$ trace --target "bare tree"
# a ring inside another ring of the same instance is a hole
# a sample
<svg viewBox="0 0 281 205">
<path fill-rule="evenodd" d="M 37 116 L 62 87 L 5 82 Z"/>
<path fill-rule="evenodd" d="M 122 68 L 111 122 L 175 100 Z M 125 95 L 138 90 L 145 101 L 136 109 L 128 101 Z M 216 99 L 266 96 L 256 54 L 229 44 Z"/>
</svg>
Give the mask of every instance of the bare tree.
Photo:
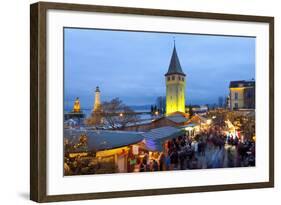
<svg viewBox="0 0 281 205">
<path fill-rule="evenodd" d="M 191 119 L 192 116 L 194 116 L 194 112 L 192 106 L 190 105 L 188 106 L 189 110 L 189 118 Z"/>
<path fill-rule="evenodd" d="M 104 124 L 108 124 L 112 129 L 122 129 L 127 126 L 127 125 L 136 123 L 139 119 L 136 113 L 128 106 L 124 104 L 123 103 L 119 98 L 114 98 L 114 99 L 108 102 L 106 102 L 102 103 L 102 115 L 104 119 Z"/>
<path fill-rule="evenodd" d="M 91 115 L 85 122 L 86 124 L 96 126 L 97 129 L 100 126 L 109 127 L 112 129 L 124 129 L 127 125 L 136 123 L 139 119 L 136 113 L 128 106 L 124 104 L 123 103 L 119 98 L 115 98 L 110 101 L 107 102 L 103 102 L 100 108 L 95 110 Z"/>
<path fill-rule="evenodd" d="M 91 116 L 85 120 L 85 124 L 89 125 L 94 126 L 97 128 L 102 125 L 103 118 L 102 111 L 102 107 L 100 104 L 91 114 Z"/>
</svg>

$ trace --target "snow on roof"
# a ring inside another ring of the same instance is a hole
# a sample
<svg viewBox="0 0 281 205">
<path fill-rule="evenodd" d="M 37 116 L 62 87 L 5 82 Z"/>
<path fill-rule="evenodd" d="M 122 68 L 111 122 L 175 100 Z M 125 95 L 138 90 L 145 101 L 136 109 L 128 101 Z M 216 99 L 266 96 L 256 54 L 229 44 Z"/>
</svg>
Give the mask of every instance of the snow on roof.
<svg viewBox="0 0 281 205">
<path fill-rule="evenodd" d="M 167 119 L 172 121 L 176 123 L 182 123 L 188 121 L 188 119 L 182 115 L 180 114 L 176 114 L 174 115 L 168 116 L 166 117 Z"/>
<path fill-rule="evenodd" d="M 145 132 L 122 131 L 96 130 L 92 130 L 64 129 L 64 137 L 78 142 L 80 135 L 86 135 L 88 139 L 87 147 L 82 150 L 78 151 L 94 151 L 92 150 L 98 151 L 112 149 L 130 145 L 138 143 L 144 140 L 146 146 L 148 150 L 155 151 L 162 151 L 162 143 L 166 140 L 182 135 L 184 133 L 181 129 L 170 126 L 165 126 L 167 127 L 162 127 L 150 130 L 151 131 Z"/>
<path fill-rule="evenodd" d="M 143 140 L 144 137 L 141 134 L 141 132 L 122 131 L 118 131 L 96 130 L 85 130 L 87 131 L 71 130 L 68 129 L 64 131 L 64 137 L 72 139 L 76 137 L 79 141 L 79 137 L 84 134 L 88 137 L 88 146 L 86 151 L 96 150 L 97 151 L 111 149 L 130 145 L 135 144 Z"/>
</svg>

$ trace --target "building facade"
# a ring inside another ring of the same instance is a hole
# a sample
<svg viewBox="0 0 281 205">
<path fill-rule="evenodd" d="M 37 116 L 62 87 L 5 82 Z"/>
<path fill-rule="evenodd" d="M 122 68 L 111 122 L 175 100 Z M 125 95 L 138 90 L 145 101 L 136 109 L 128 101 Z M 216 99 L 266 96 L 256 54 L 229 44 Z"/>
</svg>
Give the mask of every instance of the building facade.
<svg viewBox="0 0 281 205">
<path fill-rule="evenodd" d="M 167 115 L 171 114 L 175 112 L 185 112 L 185 94 L 186 76 L 184 72 L 182 70 L 178 57 L 175 45 L 174 46 L 174 47 L 169 67 L 168 71 L 165 75 L 166 85 L 166 113 Z"/>
<path fill-rule="evenodd" d="M 230 92 L 229 97 L 229 107 L 231 110 L 244 109 L 255 109 L 255 81 L 246 81 L 242 80 L 244 81 L 231 81 L 230 84 L 229 88 Z"/>
</svg>

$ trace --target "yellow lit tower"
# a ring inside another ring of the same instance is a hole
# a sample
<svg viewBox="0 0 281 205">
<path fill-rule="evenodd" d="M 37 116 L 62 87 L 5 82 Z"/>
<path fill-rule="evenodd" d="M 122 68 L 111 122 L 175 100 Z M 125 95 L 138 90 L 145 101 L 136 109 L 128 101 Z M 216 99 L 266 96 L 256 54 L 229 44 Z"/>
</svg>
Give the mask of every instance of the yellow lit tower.
<svg viewBox="0 0 281 205">
<path fill-rule="evenodd" d="M 80 107 L 80 102 L 78 97 L 77 97 L 74 103 L 73 110 L 74 113 L 80 113 L 81 112 Z"/>
<path fill-rule="evenodd" d="M 182 70 L 176 49 L 175 43 L 174 41 L 174 46 L 172 55 L 168 71 L 165 75 L 166 83 L 166 113 L 167 115 L 171 114 L 175 112 L 185 112 L 185 84 L 186 84 L 185 80 L 185 76 L 186 76 Z"/>
<path fill-rule="evenodd" d="M 96 110 L 100 109 L 101 104 L 100 97 L 100 90 L 98 86 L 97 85 L 95 92 L 95 98 L 94 107 L 93 111 L 98 111 Z"/>
</svg>

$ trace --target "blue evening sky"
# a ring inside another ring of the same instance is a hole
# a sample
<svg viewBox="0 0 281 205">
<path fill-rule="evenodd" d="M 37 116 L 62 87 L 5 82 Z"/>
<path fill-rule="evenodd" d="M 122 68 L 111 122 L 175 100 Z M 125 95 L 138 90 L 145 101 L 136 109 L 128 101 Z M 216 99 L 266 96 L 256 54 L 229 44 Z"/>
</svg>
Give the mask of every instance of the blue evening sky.
<svg viewBox="0 0 281 205">
<path fill-rule="evenodd" d="M 65 104 L 67 107 L 72 106 L 73 102 L 76 97 L 80 98 L 82 108 L 92 108 L 94 100 L 94 95 L 95 87 L 99 85 L 101 92 L 101 100 L 106 101 L 119 97 L 126 105 L 146 105 L 155 104 L 157 96 L 165 96 L 165 81 L 164 74 L 167 72 L 173 48 L 173 37 L 176 41 L 176 47 L 179 59 L 183 70 L 187 76 L 186 85 L 186 104 L 210 104 L 217 103 L 220 96 L 224 97 L 228 95 L 228 90 L 229 82 L 235 80 L 249 80 L 255 77 L 255 38 L 246 37 L 219 36 L 184 34 L 139 32 L 97 30 L 91 29 L 79 29 L 65 28 L 64 39 L 65 44 L 64 57 L 65 62 L 64 73 Z"/>
</svg>

